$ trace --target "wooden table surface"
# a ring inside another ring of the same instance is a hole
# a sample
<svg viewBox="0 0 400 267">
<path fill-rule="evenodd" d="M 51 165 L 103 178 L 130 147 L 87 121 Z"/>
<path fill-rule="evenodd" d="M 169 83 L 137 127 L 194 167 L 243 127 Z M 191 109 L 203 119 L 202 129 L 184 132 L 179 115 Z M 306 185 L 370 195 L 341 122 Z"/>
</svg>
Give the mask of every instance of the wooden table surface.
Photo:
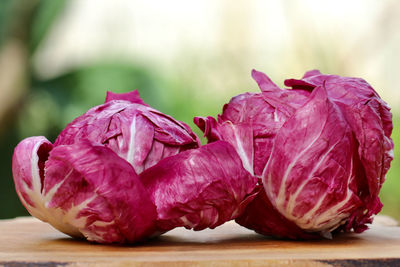
<svg viewBox="0 0 400 267">
<path fill-rule="evenodd" d="M 372 225 L 371 229 L 361 234 L 344 234 L 337 236 L 332 240 L 300 241 L 276 240 L 262 236 L 239 226 L 233 222 L 229 222 L 213 230 L 207 230 L 196 232 L 183 229 L 176 229 L 160 237 L 141 244 L 127 246 L 105 245 L 92 244 L 85 241 L 75 240 L 55 230 L 47 224 L 30 217 L 0 221 L 0 266 L 140 266 L 255 266 L 277 266 L 281 265 L 310 266 L 400 266 L 400 227 L 392 226 Z"/>
</svg>

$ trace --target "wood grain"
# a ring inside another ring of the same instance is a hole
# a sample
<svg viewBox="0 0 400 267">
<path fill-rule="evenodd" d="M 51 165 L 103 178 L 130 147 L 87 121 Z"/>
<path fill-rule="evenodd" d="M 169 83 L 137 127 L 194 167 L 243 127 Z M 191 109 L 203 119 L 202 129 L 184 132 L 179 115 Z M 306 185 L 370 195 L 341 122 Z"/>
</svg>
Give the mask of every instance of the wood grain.
<svg viewBox="0 0 400 267">
<path fill-rule="evenodd" d="M 190 231 L 185 229 L 176 229 L 160 237 L 141 244 L 127 246 L 111 245 L 100 245 L 73 239 L 55 230 L 49 225 L 32 218 L 28 217 L 0 221 L 0 266 L 25 266 L 34 263 L 38 266 L 173 266 L 207 266 L 211 265 L 226 266 L 285 266 L 289 265 L 308 266 L 400 266 L 400 227 L 391 226 L 373 225 L 371 229 L 361 234 L 344 234 L 337 236 L 332 240 L 302 241 L 277 240 L 261 236 L 232 222 L 227 223 L 213 230 L 206 230 L 199 232 Z"/>
</svg>

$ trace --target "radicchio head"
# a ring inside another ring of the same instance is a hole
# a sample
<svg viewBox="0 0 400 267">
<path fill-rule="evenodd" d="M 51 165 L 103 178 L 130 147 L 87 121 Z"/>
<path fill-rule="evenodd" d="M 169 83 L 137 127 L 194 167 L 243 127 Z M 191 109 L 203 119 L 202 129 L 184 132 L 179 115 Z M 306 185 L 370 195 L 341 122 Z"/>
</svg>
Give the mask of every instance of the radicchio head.
<svg viewBox="0 0 400 267">
<path fill-rule="evenodd" d="M 367 228 L 365 223 L 371 223 L 373 215 L 379 212 L 382 206 L 378 194 L 393 156 L 393 143 L 390 137 L 392 126 L 390 109 L 367 82 L 361 79 L 322 74 L 318 71 L 308 71 L 301 80 L 286 80 L 285 84 L 293 89 L 280 89 L 264 73 L 253 71 L 252 75 L 261 89 L 261 93 L 248 93 L 237 96 L 224 106 L 223 113 L 217 118 L 195 118 L 195 122 L 204 132 L 209 141 L 222 140 L 232 143 L 238 152 L 248 170 L 260 179 L 260 184 L 264 189 L 248 206 L 246 210 L 236 221 L 242 225 L 264 234 L 292 238 L 315 238 L 321 235 L 328 237 L 333 230 L 339 230 L 361 232 Z"/>
</svg>

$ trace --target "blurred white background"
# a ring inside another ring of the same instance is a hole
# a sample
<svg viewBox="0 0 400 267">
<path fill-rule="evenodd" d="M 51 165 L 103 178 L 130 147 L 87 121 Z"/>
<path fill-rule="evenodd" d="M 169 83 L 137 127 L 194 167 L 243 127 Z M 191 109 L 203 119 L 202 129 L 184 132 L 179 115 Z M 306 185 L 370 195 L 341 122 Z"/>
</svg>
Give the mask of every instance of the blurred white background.
<svg viewBox="0 0 400 267">
<path fill-rule="evenodd" d="M 211 93 L 226 100 L 233 93 L 256 89 L 250 78 L 250 70 L 254 68 L 264 71 L 281 86 L 284 78 L 299 77 L 307 70 L 316 68 L 328 73 L 362 77 L 372 84 L 385 100 L 396 110 L 400 104 L 400 93 L 397 80 L 400 68 L 400 2 L 395 0 L 344 0 L 332 1 L 304 0 L 266 1 L 260 0 L 242 1 L 214 1 L 210 0 L 196 1 L 173 0 L 169 1 L 121 0 L 74 0 L 69 2 L 34 56 L 35 71 L 42 77 L 54 77 L 74 67 L 106 58 L 116 58 L 137 63 L 142 61 L 167 75 L 191 75 L 185 78 L 201 84 L 204 89 L 199 97 L 206 98 Z"/>
</svg>

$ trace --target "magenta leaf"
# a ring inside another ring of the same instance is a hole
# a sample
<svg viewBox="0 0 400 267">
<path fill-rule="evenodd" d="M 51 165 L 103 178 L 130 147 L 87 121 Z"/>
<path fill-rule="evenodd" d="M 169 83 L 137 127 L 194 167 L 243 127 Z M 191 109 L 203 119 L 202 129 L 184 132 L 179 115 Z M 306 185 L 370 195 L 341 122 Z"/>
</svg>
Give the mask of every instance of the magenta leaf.
<svg viewBox="0 0 400 267">
<path fill-rule="evenodd" d="M 44 189 L 43 194 L 46 200 L 46 206 L 52 213 L 58 215 L 58 221 L 50 221 L 48 222 L 63 232 L 58 226 L 58 222 L 63 222 L 89 240 L 101 243 L 114 243 L 137 242 L 155 233 L 154 225 L 156 217 L 156 210 L 146 190 L 131 165 L 108 148 L 100 145 L 95 145 L 85 141 L 71 145 L 62 145 L 54 148 L 51 152 L 46 165 Z"/>
<path fill-rule="evenodd" d="M 144 171 L 140 176 L 151 197 L 157 208 L 158 216 L 158 227 L 162 230 L 166 231 L 179 226 L 183 226 L 189 229 L 200 230 L 207 228 L 214 228 L 219 225 L 238 216 L 250 200 L 254 197 L 253 193 L 257 180 L 250 175 L 243 167 L 240 159 L 233 147 L 226 142 L 220 141 L 192 150 L 186 151 L 174 156 L 163 159 L 155 166 Z"/>
</svg>

